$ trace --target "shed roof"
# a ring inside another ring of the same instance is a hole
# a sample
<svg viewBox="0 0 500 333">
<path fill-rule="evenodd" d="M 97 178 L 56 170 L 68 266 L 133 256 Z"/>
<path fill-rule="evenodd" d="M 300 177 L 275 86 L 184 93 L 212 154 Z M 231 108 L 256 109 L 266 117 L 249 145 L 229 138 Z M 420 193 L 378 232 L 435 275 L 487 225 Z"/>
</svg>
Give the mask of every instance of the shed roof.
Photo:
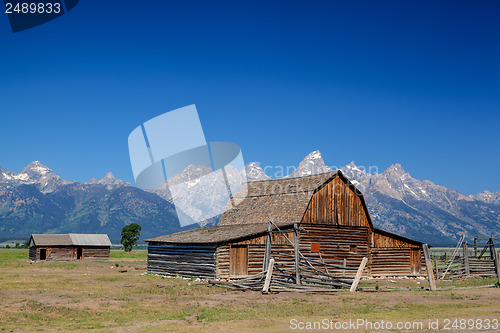
<svg viewBox="0 0 500 333">
<path fill-rule="evenodd" d="M 110 246 L 112 245 L 107 234 L 76 234 L 70 233 L 69 235 L 73 243 L 73 245 L 80 246 Z"/>
<path fill-rule="evenodd" d="M 174 234 L 157 237 L 145 240 L 147 242 L 156 242 L 176 244 L 218 244 L 267 233 L 268 227 L 268 223 L 254 223 L 252 224 L 247 224 L 215 226 L 207 227 L 180 232 Z M 293 225 L 289 223 L 281 224 L 276 223 L 280 229 Z"/>
<path fill-rule="evenodd" d="M 30 236 L 36 246 L 111 246 L 111 243 L 109 239 L 107 234 L 34 234 Z"/>
<path fill-rule="evenodd" d="M 70 236 L 67 234 L 34 234 L 30 236 L 33 240 L 33 241 L 36 246 L 49 246 L 56 245 L 65 246 L 69 246 L 73 245 Z"/>
</svg>

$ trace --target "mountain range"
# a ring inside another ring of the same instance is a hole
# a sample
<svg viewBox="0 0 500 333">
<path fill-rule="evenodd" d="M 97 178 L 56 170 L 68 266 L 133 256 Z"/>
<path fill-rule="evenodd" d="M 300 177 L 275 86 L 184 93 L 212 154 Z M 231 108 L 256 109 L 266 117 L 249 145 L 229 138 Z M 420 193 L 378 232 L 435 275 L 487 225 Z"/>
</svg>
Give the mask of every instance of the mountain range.
<svg viewBox="0 0 500 333">
<path fill-rule="evenodd" d="M 0 239 L 23 239 L 34 233 L 107 233 L 114 242 L 119 240 L 122 227 L 134 221 L 142 226 L 142 239 L 208 225 L 216 224 L 220 215 L 205 221 L 181 228 L 169 188 L 166 183 L 153 190 L 142 190 L 127 182 L 116 179 L 111 172 L 99 180 L 93 178 L 88 182 L 82 183 L 64 180 L 49 168 L 35 160 L 18 173 L 0 168 Z M 351 163 L 339 169 L 363 194 L 375 226 L 379 228 L 434 245 L 452 245 L 463 232 L 469 237 L 500 236 L 500 192 L 493 193 L 488 191 L 474 195 L 465 195 L 427 180 L 414 179 L 397 163 L 380 173 L 370 173 Z M 169 179 L 169 185 L 186 182 L 191 190 L 179 199 L 188 207 L 199 200 L 201 186 L 214 197 L 213 210 L 226 205 L 225 186 L 208 186 L 197 181 L 200 175 L 208 175 L 212 170 L 201 166 L 189 166 L 182 173 Z M 314 151 L 305 157 L 294 171 L 284 178 L 302 177 L 332 171 L 325 164 L 319 151 Z M 241 183 L 245 174 L 249 182 L 270 179 L 257 163 L 249 163 L 243 171 L 233 170 L 228 171 L 230 182 Z M 191 216 L 196 216 L 197 212 L 195 207 L 193 211 L 184 211 Z"/>
</svg>

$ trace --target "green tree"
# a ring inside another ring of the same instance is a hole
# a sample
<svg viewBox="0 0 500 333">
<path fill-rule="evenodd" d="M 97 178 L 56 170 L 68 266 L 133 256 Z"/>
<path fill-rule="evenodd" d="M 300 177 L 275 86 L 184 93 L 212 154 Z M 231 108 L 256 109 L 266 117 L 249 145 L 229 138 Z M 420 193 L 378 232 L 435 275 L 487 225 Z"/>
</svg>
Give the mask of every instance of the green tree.
<svg viewBox="0 0 500 333">
<path fill-rule="evenodd" d="M 140 232 L 142 229 L 140 225 L 136 223 L 131 223 L 131 224 L 124 226 L 121 233 L 122 239 L 121 238 L 121 243 L 124 247 L 125 252 L 129 252 L 131 251 L 133 246 L 138 244 L 137 243 L 138 239 L 139 241 Z"/>
</svg>

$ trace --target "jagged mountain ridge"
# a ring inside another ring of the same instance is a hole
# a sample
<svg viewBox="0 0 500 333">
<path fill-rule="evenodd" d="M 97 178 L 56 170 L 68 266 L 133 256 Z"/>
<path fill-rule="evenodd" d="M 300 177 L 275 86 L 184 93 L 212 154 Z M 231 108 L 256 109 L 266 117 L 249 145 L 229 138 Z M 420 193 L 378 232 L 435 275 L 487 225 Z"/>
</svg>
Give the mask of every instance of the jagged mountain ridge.
<svg viewBox="0 0 500 333">
<path fill-rule="evenodd" d="M 26 238 L 33 233 L 107 233 L 114 242 L 119 241 L 122 227 L 127 224 L 135 222 L 140 224 L 143 228 L 141 235 L 142 239 L 189 229 L 197 226 L 181 228 L 179 224 L 174 206 L 154 193 L 150 193 L 134 187 L 129 183 L 116 179 L 110 172 L 100 180 L 92 179 L 87 183 L 70 182 L 63 180 L 50 169 L 36 161 L 28 165 L 20 174 L 0 168 L 0 239 Z"/>
<path fill-rule="evenodd" d="M 369 174 L 357 167 L 352 163 L 340 169 L 363 194 L 375 225 L 386 230 L 431 243 L 442 244 L 452 244 L 462 233 L 472 238 L 476 235 L 485 237 L 493 234 L 497 236 L 500 224 L 500 205 L 496 204 L 494 198 L 487 197 L 491 202 L 485 199 L 481 194 L 474 196 L 466 196 L 452 189 L 437 185 L 430 181 L 414 179 L 398 164 L 393 165 L 380 174 Z"/>
<path fill-rule="evenodd" d="M 99 180 L 93 179 L 85 183 L 65 181 L 50 169 L 36 160 L 23 169 L 19 174 L 0 168 L 0 238 L 26 237 L 33 233 L 84 232 L 107 232 L 114 240 L 119 239 L 119 234 L 123 225 L 134 222 L 143 225 L 143 239 L 187 229 L 179 226 L 174 205 L 167 186 L 163 184 L 156 189 L 146 191 L 133 187 L 130 183 L 116 179 L 111 172 Z M 492 234 L 497 236 L 500 224 L 500 192 L 485 192 L 468 196 L 426 180 L 413 179 L 398 163 L 379 174 L 371 174 L 351 163 L 340 169 L 363 194 L 376 227 L 433 244 L 452 244 L 459 234 L 488 236 Z M 325 164 L 319 151 L 314 151 L 306 156 L 296 169 L 287 178 L 305 176 L 332 171 Z M 173 184 L 187 182 L 188 186 L 199 186 L 197 180 L 200 176 L 209 174 L 212 170 L 198 166 L 190 166 L 169 181 Z M 230 178 L 240 183 L 245 175 L 249 182 L 270 179 L 257 163 L 249 163 L 243 171 L 232 170 Z M 224 197 L 217 194 L 228 189 L 213 186 L 205 189 L 209 191 L 218 205 L 225 205 Z M 195 201 L 199 192 L 187 191 L 183 200 L 188 203 Z M 218 215 L 198 225 L 202 226 L 217 224 Z"/>
</svg>

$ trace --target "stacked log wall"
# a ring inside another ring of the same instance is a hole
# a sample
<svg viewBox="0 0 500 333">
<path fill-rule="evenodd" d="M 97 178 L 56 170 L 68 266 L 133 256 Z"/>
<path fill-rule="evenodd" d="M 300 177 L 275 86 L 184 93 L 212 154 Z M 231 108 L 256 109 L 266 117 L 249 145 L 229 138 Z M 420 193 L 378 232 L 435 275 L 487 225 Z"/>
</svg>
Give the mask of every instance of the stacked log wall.
<svg viewBox="0 0 500 333">
<path fill-rule="evenodd" d="M 210 278 L 215 278 L 216 274 L 216 246 L 212 245 L 165 245 L 150 243 L 148 247 L 147 273 L 174 276 Z"/>
<path fill-rule="evenodd" d="M 369 234 L 370 229 L 366 227 L 342 226 L 307 224 L 301 224 L 299 236 L 299 250 L 306 257 L 332 264 L 342 265 L 345 258 L 347 267 L 358 268 L 364 256 L 370 259 Z M 312 252 L 312 243 L 319 244 L 321 252 L 317 253 Z M 370 274 L 370 265 L 367 265 L 364 271 L 365 276 Z M 344 271 L 345 276 L 353 276 L 355 271 Z M 316 265 L 315 267 L 324 270 L 324 265 Z"/>
<path fill-rule="evenodd" d="M 46 249 L 46 261 L 58 261 L 77 260 L 77 247 L 71 246 L 56 246 L 46 247 L 48 246 L 40 247 L 32 246 L 29 250 L 29 260 L 40 260 L 40 251 Z M 110 255 L 110 247 L 82 247 L 83 256 L 83 260 L 105 260 L 109 259 Z"/>
<path fill-rule="evenodd" d="M 414 246 L 413 251 L 419 251 L 419 256 L 416 260 L 421 261 L 414 264 L 417 269 L 415 272 L 412 272 L 412 261 L 411 254 L 412 248 L 406 247 L 397 247 L 390 248 L 373 248 L 371 251 L 371 271 L 372 275 L 383 276 L 426 276 L 426 268 L 425 259 L 422 251 Z"/>
<path fill-rule="evenodd" d="M 240 241 L 218 246 L 217 251 L 217 278 L 228 279 L 233 277 L 230 274 L 230 249 L 231 245 L 248 245 L 248 275 L 254 275 L 262 272 L 267 235 L 261 236 Z M 281 258 L 289 259 L 289 256 L 294 256 L 294 251 L 292 246 L 288 242 L 284 236 L 285 234 L 293 243 L 293 233 L 288 232 L 284 234 L 273 233 L 271 240 L 271 255 L 276 261 L 285 262 Z M 280 253 L 285 255 L 278 254 Z"/>
<path fill-rule="evenodd" d="M 418 243 L 412 243 L 403 239 L 400 239 L 395 236 L 386 235 L 381 232 L 375 229 L 372 234 L 371 245 L 374 248 L 410 248 L 419 247 Z"/>
<path fill-rule="evenodd" d="M 83 247 L 83 260 L 106 260 L 110 258 L 110 247 Z M 77 259 L 76 247 L 73 251 L 73 258 Z"/>
<path fill-rule="evenodd" d="M 40 257 L 40 250 L 45 249 L 46 251 L 46 260 L 49 261 L 59 261 L 72 260 L 73 258 L 73 247 L 71 246 L 67 246 L 59 247 L 53 246 L 51 247 L 37 247 L 37 258 L 39 261 Z"/>
<path fill-rule="evenodd" d="M 37 260 L 38 259 L 37 256 L 37 248 L 34 246 L 30 246 L 29 249 L 29 259 L 33 261 Z"/>
</svg>

